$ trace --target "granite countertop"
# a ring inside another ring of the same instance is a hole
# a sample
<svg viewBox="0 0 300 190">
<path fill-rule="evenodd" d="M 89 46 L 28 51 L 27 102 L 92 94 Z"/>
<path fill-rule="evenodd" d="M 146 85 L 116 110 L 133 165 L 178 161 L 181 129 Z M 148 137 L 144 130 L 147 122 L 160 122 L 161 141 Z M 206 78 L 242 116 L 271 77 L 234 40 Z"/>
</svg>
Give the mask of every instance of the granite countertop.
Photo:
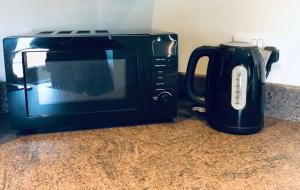
<svg viewBox="0 0 300 190">
<path fill-rule="evenodd" d="M 221 133 L 211 129 L 203 119 L 194 115 L 188 111 L 188 105 L 182 103 L 178 118 L 172 123 L 165 123 L 105 129 L 94 129 L 82 131 L 49 133 L 45 134 L 17 135 L 12 131 L 3 132 L 0 136 L 0 189 L 115 189 L 231 189 L 300 189 L 300 123 L 274 119 L 266 118 L 264 130 L 258 134 L 247 136 L 238 136 Z"/>
</svg>

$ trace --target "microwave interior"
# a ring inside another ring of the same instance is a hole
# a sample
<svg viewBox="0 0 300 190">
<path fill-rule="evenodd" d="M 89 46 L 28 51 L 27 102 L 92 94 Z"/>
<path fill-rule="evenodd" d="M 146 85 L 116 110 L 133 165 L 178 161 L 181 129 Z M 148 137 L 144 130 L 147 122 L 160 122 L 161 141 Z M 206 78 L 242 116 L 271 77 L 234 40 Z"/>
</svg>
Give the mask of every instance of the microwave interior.
<svg viewBox="0 0 300 190">
<path fill-rule="evenodd" d="M 18 72 L 22 66 L 20 73 L 24 73 L 25 93 L 27 104 L 27 117 L 36 117 L 53 115 L 76 114 L 81 113 L 102 112 L 132 110 L 137 110 L 137 52 L 133 49 L 120 50 L 116 49 L 104 49 L 102 50 L 70 51 L 27 51 L 22 53 L 22 60 L 23 64 L 18 65 L 14 65 L 14 71 Z"/>
</svg>

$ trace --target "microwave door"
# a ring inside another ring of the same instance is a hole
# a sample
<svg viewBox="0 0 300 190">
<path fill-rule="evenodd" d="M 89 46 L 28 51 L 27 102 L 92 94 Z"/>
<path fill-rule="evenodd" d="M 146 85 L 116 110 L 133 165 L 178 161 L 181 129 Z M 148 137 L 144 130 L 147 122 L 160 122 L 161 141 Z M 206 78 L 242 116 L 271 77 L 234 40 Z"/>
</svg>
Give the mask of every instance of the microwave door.
<svg viewBox="0 0 300 190">
<path fill-rule="evenodd" d="M 27 102 L 27 117 L 35 117 L 57 115 L 79 114 L 98 112 L 110 112 L 121 111 L 138 110 L 137 93 L 137 54 L 135 50 L 126 49 L 126 50 L 103 49 L 101 50 L 79 51 L 28 51 L 23 54 L 25 76 L 24 78 L 26 86 L 31 86 L 25 89 Z"/>
</svg>

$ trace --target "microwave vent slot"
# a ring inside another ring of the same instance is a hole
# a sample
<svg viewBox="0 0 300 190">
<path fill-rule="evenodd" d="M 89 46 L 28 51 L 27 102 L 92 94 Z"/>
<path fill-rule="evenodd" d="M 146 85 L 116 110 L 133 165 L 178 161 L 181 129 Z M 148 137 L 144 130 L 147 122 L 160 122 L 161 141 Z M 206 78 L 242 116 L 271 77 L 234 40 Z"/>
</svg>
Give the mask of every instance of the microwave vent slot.
<svg viewBox="0 0 300 190">
<path fill-rule="evenodd" d="M 56 34 L 71 34 L 73 32 L 71 31 L 60 31 Z"/>
<path fill-rule="evenodd" d="M 77 34 L 90 34 L 90 31 L 88 30 L 80 30 L 82 31 L 77 31 Z"/>
<path fill-rule="evenodd" d="M 96 30 L 95 33 L 97 34 L 104 33 L 108 33 L 108 30 Z"/>
<path fill-rule="evenodd" d="M 40 32 L 36 35 L 48 35 L 53 33 L 55 31 L 43 31 L 41 32 Z"/>
</svg>

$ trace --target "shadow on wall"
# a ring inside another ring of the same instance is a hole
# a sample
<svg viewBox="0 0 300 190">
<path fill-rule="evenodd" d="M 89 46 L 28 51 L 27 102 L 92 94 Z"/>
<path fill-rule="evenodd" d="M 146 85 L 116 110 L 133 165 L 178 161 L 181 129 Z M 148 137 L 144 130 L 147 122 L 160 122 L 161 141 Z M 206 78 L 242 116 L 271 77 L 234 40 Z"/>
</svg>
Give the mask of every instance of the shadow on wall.
<svg viewBox="0 0 300 190">
<path fill-rule="evenodd" d="M 49 1 L 31 0 L 24 1 L 14 0 L 1 0 L 0 3 L 0 42 L 0 82 L 5 80 L 2 39 L 7 36 L 25 33 L 33 30 L 62 29 L 114 29 L 152 29 L 153 1 L 151 0 L 109 0 L 91 0 L 87 1 L 77 0 L 53 0 Z"/>
<path fill-rule="evenodd" d="M 151 29 L 152 27 L 153 7 L 154 1 L 150 0 L 109 0 L 111 1 L 103 0 L 98 0 L 97 23 L 97 27 L 100 29 Z"/>
<path fill-rule="evenodd" d="M 3 54 L 2 39 L 7 36 L 20 34 L 25 33 L 29 31 L 36 30 L 42 30 L 52 28 L 62 29 L 63 28 L 72 29 L 76 29 L 95 28 L 96 24 L 97 10 L 97 0 L 81 1 L 83 0 L 53 0 L 49 1 L 31 0 L 22 1 L 16 0 L 0 0 L 0 29 L 1 27 L 0 36 L 0 81 L 5 80 L 4 63 Z"/>
</svg>

